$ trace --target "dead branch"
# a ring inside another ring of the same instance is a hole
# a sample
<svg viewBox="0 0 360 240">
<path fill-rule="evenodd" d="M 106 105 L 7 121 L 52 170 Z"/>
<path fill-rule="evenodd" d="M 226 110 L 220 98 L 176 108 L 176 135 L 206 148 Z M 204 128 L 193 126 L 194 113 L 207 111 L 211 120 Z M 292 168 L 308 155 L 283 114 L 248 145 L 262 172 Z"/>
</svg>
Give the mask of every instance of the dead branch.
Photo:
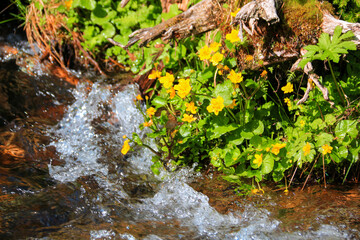
<svg viewBox="0 0 360 240">
<path fill-rule="evenodd" d="M 225 2 L 225 0 L 203 0 L 179 15 L 159 24 L 159 25 L 149 28 L 140 29 L 134 32 L 130 35 L 130 39 L 128 43 L 125 47 L 127 48 L 139 41 L 139 46 L 143 46 L 153 40 L 161 37 L 163 41 L 167 41 L 172 38 L 181 39 L 185 38 L 189 36 L 199 34 L 216 28 L 219 24 L 222 17 L 222 9 L 221 4 Z"/>
<path fill-rule="evenodd" d="M 353 40 L 355 44 L 360 45 L 360 23 L 352 23 L 337 19 L 333 16 L 327 12 L 326 11 L 323 15 L 323 19 L 322 28 L 323 32 L 333 35 L 335 27 L 337 26 L 341 26 L 342 28 L 342 33 L 347 33 L 345 32 L 351 31 L 353 32 L 357 40 Z"/>
</svg>

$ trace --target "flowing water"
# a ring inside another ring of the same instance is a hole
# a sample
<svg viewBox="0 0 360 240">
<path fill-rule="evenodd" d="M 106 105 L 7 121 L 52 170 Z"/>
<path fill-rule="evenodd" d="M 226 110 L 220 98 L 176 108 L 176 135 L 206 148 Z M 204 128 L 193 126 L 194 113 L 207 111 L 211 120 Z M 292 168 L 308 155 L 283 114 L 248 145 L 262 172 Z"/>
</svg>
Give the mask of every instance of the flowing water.
<svg viewBox="0 0 360 240">
<path fill-rule="evenodd" d="M 1 84 L 0 95 L 2 99 L 0 143 L 1 150 L 0 173 L 0 239 L 7 239 L 222 239 L 360 239 L 360 189 L 358 185 L 324 188 L 320 186 L 308 187 L 305 191 L 291 190 L 288 195 L 265 188 L 265 194 L 245 197 L 236 196 L 231 185 L 222 181 L 216 173 L 204 174 L 196 172 L 190 167 L 171 173 L 164 171 L 157 177 L 150 171 L 152 152 L 139 148 L 124 157 L 120 152 L 124 135 L 131 136 L 133 131 L 145 138 L 145 132 L 141 132 L 138 127 L 143 121 L 142 115 L 135 107 L 134 100 L 138 92 L 136 85 L 130 84 L 118 90 L 99 78 L 96 84 L 80 83 L 75 89 L 61 80 L 38 72 L 33 76 L 23 71 L 28 67 L 15 65 L 16 56 L 2 58 L 0 65 Z"/>
</svg>

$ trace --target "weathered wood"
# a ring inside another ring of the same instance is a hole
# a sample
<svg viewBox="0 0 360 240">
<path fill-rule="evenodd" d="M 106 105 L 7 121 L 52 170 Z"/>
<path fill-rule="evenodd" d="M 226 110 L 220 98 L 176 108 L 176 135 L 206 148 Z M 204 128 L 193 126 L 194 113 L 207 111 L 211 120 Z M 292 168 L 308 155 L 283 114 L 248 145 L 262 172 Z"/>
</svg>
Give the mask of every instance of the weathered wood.
<svg viewBox="0 0 360 240">
<path fill-rule="evenodd" d="M 326 12 L 323 15 L 323 19 L 322 28 L 323 32 L 333 35 L 335 27 L 337 26 L 341 26 L 342 28 L 342 33 L 349 32 L 347 31 L 351 31 L 355 34 L 356 40 L 352 40 L 356 43 L 354 44 L 360 45 L 360 23 L 352 23 L 337 19 L 337 18 Z"/>
<path fill-rule="evenodd" d="M 221 4 L 225 2 L 225 0 L 203 0 L 179 15 L 161 23 L 155 27 L 140 29 L 136 31 L 130 35 L 130 39 L 128 43 L 125 47 L 126 49 L 139 41 L 139 46 L 143 46 L 153 40 L 161 37 L 163 41 L 167 41 L 173 38 L 180 39 L 185 38 L 189 36 L 199 34 L 216 28 L 219 24 L 223 14 L 223 10 Z"/>
<path fill-rule="evenodd" d="M 240 28 L 239 33 L 239 37 L 243 42 L 243 35 L 242 30 L 245 29 L 249 35 L 253 35 L 256 23 L 261 19 L 266 21 L 269 25 L 277 23 L 281 20 L 280 19 L 277 14 L 277 12 L 280 8 L 282 4 L 282 0 L 255 0 L 250 2 L 243 6 L 237 14 L 235 18 L 231 23 L 235 25 L 239 24 Z M 248 23 L 251 30 L 245 25 Z"/>
</svg>

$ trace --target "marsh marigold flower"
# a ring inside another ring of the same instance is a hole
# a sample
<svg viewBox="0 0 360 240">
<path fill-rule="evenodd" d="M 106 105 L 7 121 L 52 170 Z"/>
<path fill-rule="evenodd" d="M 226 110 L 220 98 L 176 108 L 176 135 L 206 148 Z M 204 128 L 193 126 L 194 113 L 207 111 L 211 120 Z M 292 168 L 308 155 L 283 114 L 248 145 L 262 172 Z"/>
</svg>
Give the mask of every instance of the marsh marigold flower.
<svg viewBox="0 0 360 240">
<path fill-rule="evenodd" d="M 285 95 L 287 93 L 289 93 L 293 92 L 293 83 L 292 85 L 289 81 L 286 86 L 282 87 L 281 90 L 284 91 Z"/>
<path fill-rule="evenodd" d="M 169 93 L 170 100 L 171 99 L 173 99 L 174 98 L 176 93 L 175 94 L 175 90 L 174 87 L 171 87 L 168 91 L 167 89 L 167 93 Z"/>
<path fill-rule="evenodd" d="M 184 98 L 190 93 L 191 89 L 190 83 L 190 79 L 179 79 L 179 83 L 178 84 L 174 86 L 174 88 L 177 92 L 178 95 L 182 98 Z"/>
<path fill-rule="evenodd" d="M 326 144 L 322 146 L 323 152 L 322 151 L 323 155 L 326 155 L 328 152 L 330 154 L 333 148 L 334 147 L 332 147 L 327 144 Z"/>
<path fill-rule="evenodd" d="M 310 155 L 311 145 L 307 142 L 305 146 L 303 147 L 304 155 L 305 156 L 307 156 L 309 153 Z"/>
<path fill-rule="evenodd" d="M 246 55 L 245 60 L 248 61 L 252 61 L 253 60 L 253 56 L 251 55 Z"/>
<path fill-rule="evenodd" d="M 258 155 L 260 154 L 255 154 L 255 160 L 252 162 L 256 165 L 258 166 L 256 167 L 260 167 L 262 163 L 263 159 L 262 158 L 263 154 Z"/>
<path fill-rule="evenodd" d="M 122 150 L 121 148 L 121 152 L 123 155 L 127 154 L 127 153 L 130 149 L 130 145 L 129 144 L 130 140 L 126 140 L 123 145 Z"/>
<path fill-rule="evenodd" d="M 153 122 L 151 119 L 149 122 L 144 122 L 143 125 L 144 127 L 148 127 L 152 126 Z"/>
<path fill-rule="evenodd" d="M 194 103 L 195 102 L 191 102 L 189 103 L 185 103 L 186 109 L 186 111 L 193 113 L 191 114 L 196 114 L 196 110 L 197 108 Z"/>
<path fill-rule="evenodd" d="M 65 1 L 65 6 L 67 9 L 68 11 L 71 7 L 73 2 L 73 0 L 67 0 L 69 1 Z"/>
<path fill-rule="evenodd" d="M 239 31 L 234 29 L 233 29 L 230 34 L 226 34 L 226 39 L 230 41 L 232 43 L 240 41 L 240 39 L 238 35 Z"/>
<path fill-rule="evenodd" d="M 265 77 L 267 75 L 267 71 L 266 70 L 262 70 L 264 71 L 260 74 L 261 77 Z"/>
<path fill-rule="evenodd" d="M 272 145 L 272 147 L 271 152 L 276 155 L 278 155 L 280 151 L 280 149 L 284 148 L 286 145 L 286 143 L 281 143 L 283 144 L 277 143 L 274 145 Z"/>
<path fill-rule="evenodd" d="M 211 113 L 215 113 L 215 115 L 218 115 L 220 111 L 224 108 L 224 104 L 223 103 L 224 101 L 222 97 L 220 96 L 219 96 L 216 98 L 211 99 L 211 103 L 207 108 L 208 112 Z"/>
<path fill-rule="evenodd" d="M 241 10 L 240 9 L 239 7 L 236 11 L 232 12 L 231 11 L 231 16 L 234 17 L 236 17 L 237 13 Z"/>
<path fill-rule="evenodd" d="M 300 120 L 300 124 L 302 128 L 303 126 L 304 128 L 305 122 L 304 120 Z"/>
<path fill-rule="evenodd" d="M 233 99 L 232 103 L 226 107 L 229 107 L 227 108 L 233 109 L 237 104 L 236 103 L 236 99 Z"/>
<path fill-rule="evenodd" d="M 161 72 L 160 72 L 156 70 L 152 70 L 148 77 L 148 79 L 156 79 L 161 77 Z"/>
<path fill-rule="evenodd" d="M 140 101 L 143 100 L 144 100 L 141 96 L 140 94 L 136 96 L 136 99 Z"/>
<path fill-rule="evenodd" d="M 155 116 L 156 111 L 155 108 L 151 107 L 150 108 L 146 110 L 147 115 L 151 118 L 154 114 Z"/>
<path fill-rule="evenodd" d="M 290 110 L 292 106 L 291 101 L 289 98 L 284 98 L 284 101 L 287 105 Z"/>
<path fill-rule="evenodd" d="M 220 49 L 218 48 L 221 47 L 221 44 L 216 42 L 212 42 L 214 43 L 211 43 L 209 48 L 211 51 L 212 52 L 216 52 Z"/>
<path fill-rule="evenodd" d="M 215 67 L 220 62 L 222 61 L 224 57 L 223 54 L 216 52 L 218 53 L 216 53 L 211 57 L 210 62 L 212 62 L 212 63 Z"/>
<path fill-rule="evenodd" d="M 182 121 L 186 122 L 190 122 L 189 123 L 194 121 L 197 119 L 191 114 L 189 115 L 185 113 L 183 116 Z"/>
<path fill-rule="evenodd" d="M 239 83 L 243 81 L 243 77 L 240 71 L 240 73 L 237 73 L 233 70 L 231 70 L 229 76 L 228 74 L 228 79 L 230 79 L 232 83 Z"/>
<path fill-rule="evenodd" d="M 200 60 L 206 60 L 210 59 L 212 51 L 208 46 L 205 46 L 199 50 L 199 54 Z"/>
<path fill-rule="evenodd" d="M 167 89 L 171 88 L 173 84 L 174 80 L 174 78 L 173 74 L 167 73 L 166 74 L 166 75 L 162 77 L 159 78 L 160 83 L 164 85 L 163 86 Z"/>
</svg>

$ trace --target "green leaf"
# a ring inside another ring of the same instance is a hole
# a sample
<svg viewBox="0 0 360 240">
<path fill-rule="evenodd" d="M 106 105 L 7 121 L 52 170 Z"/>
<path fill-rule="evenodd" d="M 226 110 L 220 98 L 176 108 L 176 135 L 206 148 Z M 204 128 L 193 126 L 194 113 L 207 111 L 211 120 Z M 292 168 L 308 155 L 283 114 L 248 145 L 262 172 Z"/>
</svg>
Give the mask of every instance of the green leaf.
<svg viewBox="0 0 360 240">
<path fill-rule="evenodd" d="M 341 140 L 345 138 L 346 135 L 348 135 L 352 138 L 355 138 L 358 134 L 357 125 L 357 121 L 355 120 L 343 120 L 339 122 L 335 128 L 335 134 L 337 138 L 341 139 Z"/>
<path fill-rule="evenodd" d="M 231 132 L 226 138 L 227 142 L 235 145 L 240 145 L 244 140 L 245 138 L 241 136 L 242 130 L 242 128 L 241 127 Z"/>
<path fill-rule="evenodd" d="M 332 114 L 328 114 L 326 115 L 325 116 L 325 122 L 326 124 L 331 126 L 332 125 L 336 122 L 336 117 Z"/>
<path fill-rule="evenodd" d="M 207 133 L 209 133 L 208 136 L 210 140 L 218 138 L 226 133 L 230 132 L 240 127 L 236 124 L 234 123 L 229 124 L 224 126 L 216 126 Z"/>
<path fill-rule="evenodd" d="M 152 104 L 157 108 L 159 108 L 165 106 L 167 103 L 166 99 L 159 96 L 156 97 L 152 100 Z"/>
<path fill-rule="evenodd" d="M 324 133 L 321 133 L 314 138 L 316 142 L 316 146 L 319 147 L 324 146 L 322 145 L 329 144 L 333 139 L 333 135 L 323 132 Z"/>
<path fill-rule="evenodd" d="M 152 164 L 150 168 L 151 168 L 152 172 L 156 175 L 159 175 L 160 173 L 160 169 L 164 167 L 163 166 L 161 162 L 158 158 L 159 157 L 154 156 L 156 157 L 153 157 L 152 162 L 153 160 L 154 164 Z"/>
<path fill-rule="evenodd" d="M 94 10 L 96 6 L 96 1 L 94 0 L 74 0 L 72 5 L 74 8 L 79 7 L 90 10 Z"/>
<path fill-rule="evenodd" d="M 115 30 L 116 32 L 114 25 L 109 22 L 102 24 L 103 30 L 101 33 L 103 35 L 105 39 L 113 37 L 115 34 Z"/>
<path fill-rule="evenodd" d="M 225 166 L 228 167 L 232 166 L 236 164 L 241 160 L 239 158 L 240 154 L 240 150 L 236 147 L 235 147 L 230 150 L 230 151 L 226 153 L 224 160 Z"/>
<path fill-rule="evenodd" d="M 132 141 L 136 143 L 137 145 L 142 146 L 143 144 L 141 139 L 138 135 L 137 133 L 133 133 L 132 137 Z"/>
<path fill-rule="evenodd" d="M 261 135 L 264 131 L 264 125 L 262 121 L 257 120 L 253 120 L 253 121 L 247 123 L 242 130 L 241 135 L 243 137 L 246 139 L 251 139 L 253 136 L 257 135 Z"/>
<path fill-rule="evenodd" d="M 231 104 L 232 102 L 232 95 L 233 89 L 232 82 L 228 79 L 223 82 L 224 83 L 218 84 L 217 84 L 214 92 L 215 96 L 221 96 L 224 100 L 224 105 L 226 106 Z"/>
<path fill-rule="evenodd" d="M 180 127 L 179 132 L 182 137 L 186 137 L 190 136 L 191 132 L 191 126 L 188 124 L 184 124 Z"/>
<path fill-rule="evenodd" d="M 260 170 L 262 174 L 265 174 L 263 175 L 270 173 L 274 168 L 274 159 L 272 155 L 268 154 L 263 158 L 262 167 L 261 165 L 261 170 Z"/>
</svg>

